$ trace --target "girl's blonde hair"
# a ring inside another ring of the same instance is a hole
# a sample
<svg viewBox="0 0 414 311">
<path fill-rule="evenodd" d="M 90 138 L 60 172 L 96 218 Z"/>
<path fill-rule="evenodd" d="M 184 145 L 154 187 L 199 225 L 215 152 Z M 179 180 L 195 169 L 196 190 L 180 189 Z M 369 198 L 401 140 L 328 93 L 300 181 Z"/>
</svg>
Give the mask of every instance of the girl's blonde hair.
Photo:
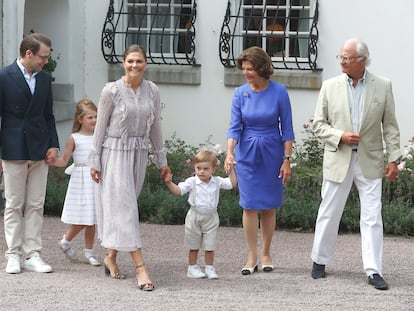
<svg viewBox="0 0 414 311">
<path fill-rule="evenodd" d="M 218 163 L 218 160 L 215 153 L 209 150 L 202 150 L 196 154 L 193 160 L 193 163 L 196 164 L 202 162 L 208 162 L 212 164 L 214 166 L 212 167 L 217 167 Z"/>
<path fill-rule="evenodd" d="M 85 98 L 86 99 L 82 99 L 77 103 L 75 112 L 74 116 L 74 120 L 72 128 L 72 133 L 74 133 L 79 132 L 81 128 L 81 124 L 79 123 L 79 119 L 83 117 L 87 109 L 88 110 L 92 110 L 96 112 L 97 112 L 97 108 L 95 104 L 89 99 Z"/>
</svg>

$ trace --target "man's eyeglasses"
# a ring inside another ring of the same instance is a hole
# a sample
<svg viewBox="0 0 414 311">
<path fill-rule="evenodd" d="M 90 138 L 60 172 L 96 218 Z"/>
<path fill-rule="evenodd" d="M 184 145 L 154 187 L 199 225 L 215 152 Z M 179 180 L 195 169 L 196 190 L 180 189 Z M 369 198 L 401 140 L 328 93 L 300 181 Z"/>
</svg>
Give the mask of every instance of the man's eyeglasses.
<svg viewBox="0 0 414 311">
<path fill-rule="evenodd" d="M 43 60 L 47 60 L 49 58 L 50 54 L 48 55 L 42 55 L 36 54 L 36 56 L 37 56 Z"/>
<path fill-rule="evenodd" d="M 348 63 L 355 59 L 359 59 L 362 57 L 360 56 L 355 57 L 351 56 L 348 56 L 338 55 L 337 54 L 336 59 L 342 62 L 343 61 L 347 63 Z"/>
</svg>

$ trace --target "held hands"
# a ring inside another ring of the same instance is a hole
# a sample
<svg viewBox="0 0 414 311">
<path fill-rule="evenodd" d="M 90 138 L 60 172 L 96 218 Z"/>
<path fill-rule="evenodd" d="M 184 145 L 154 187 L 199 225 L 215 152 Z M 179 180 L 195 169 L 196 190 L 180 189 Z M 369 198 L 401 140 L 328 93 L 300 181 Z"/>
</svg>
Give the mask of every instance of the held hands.
<svg viewBox="0 0 414 311">
<path fill-rule="evenodd" d="M 54 147 L 48 149 L 46 154 L 45 159 L 46 164 L 50 165 L 54 165 L 55 164 L 58 152 L 58 149 Z"/>
<path fill-rule="evenodd" d="M 235 162 L 234 156 L 233 154 L 228 152 L 226 156 L 226 158 L 224 162 L 224 168 L 226 173 L 228 174 L 233 170 L 235 165 L 236 165 L 236 160 Z"/>
<path fill-rule="evenodd" d="M 179 186 L 172 181 L 172 175 L 171 171 L 170 171 L 165 174 L 164 179 L 166 185 L 170 192 L 175 195 L 181 195 L 181 190 Z"/>
<path fill-rule="evenodd" d="M 165 179 L 168 174 L 171 174 L 171 169 L 167 166 L 163 166 L 160 170 L 160 179 Z"/>
<path fill-rule="evenodd" d="M 171 172 L 169 173 L 167 173 L 164 179 L 164 181 L 167 185 L 168 184 L 172 182 L 172 178 L 173 176 Z"/>
</svg>

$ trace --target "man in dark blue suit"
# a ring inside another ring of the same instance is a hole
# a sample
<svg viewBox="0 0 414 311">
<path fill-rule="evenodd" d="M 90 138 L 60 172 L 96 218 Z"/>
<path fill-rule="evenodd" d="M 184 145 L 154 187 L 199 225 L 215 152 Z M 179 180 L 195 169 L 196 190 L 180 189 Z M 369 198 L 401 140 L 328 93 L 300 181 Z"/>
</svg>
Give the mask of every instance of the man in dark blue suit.
<svg viewBox="0 0 414 311">
<path fill-rule="evenodd" d="M 20 57 L 12 64 L 0 70 L 0 106 L 1 128 L 0 136 L 1 160 L 0 168 L 4 173 L 6 207 L 4 213 L 4 225 L 7 247 L 6 256 L 8 260 L 6 268 L 6 273 L 20 273 L 23 256 L 23 268 L 28 271 L 43 272 L 51 272 L 53 268 L 41 259 L 40 254 L 42 246 L 41 235 L 48 169 L 49 165 L 54 163 L 58 151 L 59 145 L 53 112 L 53 104 L 51 86 L 51 76 L 41 69 L 47 64 L 51 49 L 51 40 L 43 34 L 33 33 L 24 37 L 20 45 Z"/>
</svg>

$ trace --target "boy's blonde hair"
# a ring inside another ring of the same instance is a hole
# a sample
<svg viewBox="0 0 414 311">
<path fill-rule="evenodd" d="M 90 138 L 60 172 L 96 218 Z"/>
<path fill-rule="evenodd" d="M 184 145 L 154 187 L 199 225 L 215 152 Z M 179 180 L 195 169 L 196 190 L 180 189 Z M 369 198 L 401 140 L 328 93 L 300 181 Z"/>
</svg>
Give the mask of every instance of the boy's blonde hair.
<svg viewBox="0 0 414 311">
<path fill-rule="evenodd" d="M 97 112 L 97 108 L 95 104 L 89 99 L 85 98 L 86 99 L 82 99 L 77 103 L 75 112 L 74 116 L 74 120 L 72 128 L 72 133 L 74 133 L 79 132 L 81 128 L 81 124 L 79 122 L 79 118 L 81 118 L 85 113 L 87 109 Z"/>
<path fill-rule="evenodd" d="M 214 152 L 213 152 L 209 150 L 200 150 L 195 156 L 193 160 L 193 163 L 196 164 L 202 162 L 208 162 L 212 164 L 214 166 L 212 167 L 217 167 L 218 163 L 218 160 Z"/>
</svg>

